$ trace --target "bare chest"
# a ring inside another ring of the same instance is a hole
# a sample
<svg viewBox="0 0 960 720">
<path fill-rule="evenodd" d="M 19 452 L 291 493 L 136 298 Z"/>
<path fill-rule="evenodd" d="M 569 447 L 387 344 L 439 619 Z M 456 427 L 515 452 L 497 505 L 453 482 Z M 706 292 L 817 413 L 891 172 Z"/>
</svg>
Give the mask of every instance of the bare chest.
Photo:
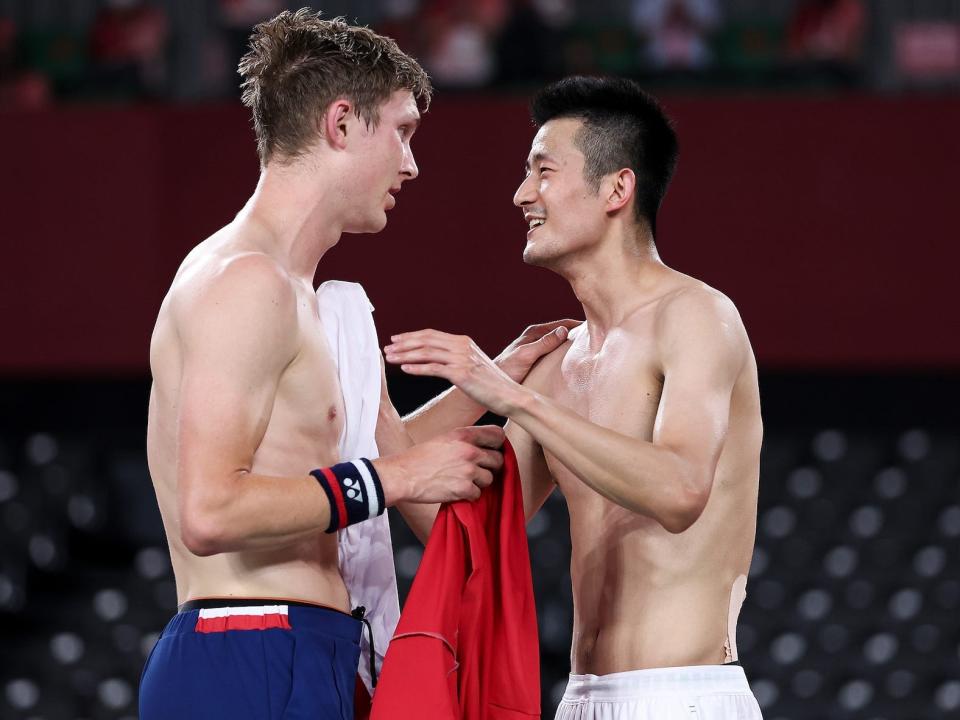
<svg viewBox="0 0 960 720">
<path fill-rule="evenodd" d="M 329 464 L 337 460 L 339 440 L 344 426 L 344 408 L 337 368 L 314 305 L 303 303 L 299 314 L 301 342 L 298 354 L 284 371 L 279 382 L 268 430 L 261 445 L 261 451 L 266 452 L 277 448 L 298 457 L 297 463 L 310 462 Z"/>
<path fill-rule="evenodd" d="M 595 424 L 629 436 L 647 440 L 651 439 L 661 396 L 663 381 L 652 340 L 644 335 L 612 333 L 598 353 L 590 353 L 574 344 L 554 370 L 547 383 L 546 391 L 554 400 Z M 588 488 L 547 451 L 546 458 L 553 475 L 568 500 L 583 495 L 601 497 Z"/>
</svg>

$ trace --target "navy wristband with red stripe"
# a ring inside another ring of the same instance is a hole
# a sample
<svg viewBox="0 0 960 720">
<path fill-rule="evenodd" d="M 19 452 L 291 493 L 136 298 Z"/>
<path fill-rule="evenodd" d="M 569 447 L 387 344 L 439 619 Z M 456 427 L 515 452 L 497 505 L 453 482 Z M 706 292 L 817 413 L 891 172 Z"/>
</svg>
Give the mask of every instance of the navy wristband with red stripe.
<svg viewBox="0 0 960 720">
<path fill-rule="evenodd" d="M 309 473 L 316 479 L 327 495 L 330 507 L 330 524 L 325 532 L 332 533 L 347 526 L 381 515 L 385 510 L 385 502 L 382 485 L 375 469 L 371 462 L 363 457 L 329 467 L 313 470 Z"/>
</svg>

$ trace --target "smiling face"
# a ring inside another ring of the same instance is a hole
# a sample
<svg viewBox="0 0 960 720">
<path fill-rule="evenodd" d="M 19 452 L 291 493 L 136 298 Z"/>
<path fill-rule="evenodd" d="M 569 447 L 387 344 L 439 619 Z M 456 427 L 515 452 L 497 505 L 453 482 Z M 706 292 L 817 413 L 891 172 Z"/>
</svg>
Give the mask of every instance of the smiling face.
<svg viewBox="0 0 960 720">
<path fill-rule="evenodd" d="M 410 144 L 420 120 L 417 104 L 410 90 L 395 91 L 379 110 L 379 123 L 368 125 L 359 119 L 354 125 L 357 130 L 353 159 L 350 166 L 347 199 L 351 207 L 350 217 L 344 231 L 354 233 L 377 232 L 386 226 L 386 211 L 395 206 L 394 196 L 400 189 L 403 182 L 417 178 L 418 170 Z"/>
<path fill-rule="evenodd" d="M 525 178 L 516 192 L 513 201 L 523 212 L 528 228 L 523 258 L 527 264 L 555 268 L 559 262 L 596 245 L 602 239 L 607 221 L 603 194 L 592 187 L 584 177 L 585 154 L 575 145 L 576 134 L 582 126 L 582 120 L 571 118 L 558 118 L 545 123 L 535 135 L 527 162 Z"/>
</svg>

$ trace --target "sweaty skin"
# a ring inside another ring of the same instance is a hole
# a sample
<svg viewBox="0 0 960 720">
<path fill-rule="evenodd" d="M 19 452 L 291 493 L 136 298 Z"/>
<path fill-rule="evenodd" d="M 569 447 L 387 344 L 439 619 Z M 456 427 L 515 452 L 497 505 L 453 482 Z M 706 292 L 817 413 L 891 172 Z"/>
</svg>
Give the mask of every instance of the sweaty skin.
<svg viewBox="0 0 960 720">
<path fill-rule="evenodd" d="M 528 226 L 524 261 L 553 270 L 565 278 L 584 309 L 586 323 L 570 332 L 569 339 L 533 368 L 521 386 L 500 369 L 470 339 L 429 330 L 399 334 L 386 349 L 386 360 L 410 374 L 443 377 L 480 405 L 509 419 L 506 432 L 517 452 L 528 519 L 557 484 L 565 494 L 570 514 L 572 549 L 571 571 L 575 609 L 572 672 L 597 675 L 653 668 L 715 664 L 736 659 L 735 630 L 754 542 L 762 428 L 755 358 L 739 314 L 730 299 L 702 283 L 665 266 L 658 255 L 650 221 L 639 221 L 635 207 L 637 177 L 632 167 L 620 167 L 588 183 L 585 156 L 578 140 L 584 120 L 562 117 L 543 123 L 533 141 L 524 178 L 513 199 Z"/>
<path fill-rule="evenodd" d="M 343 408 L 336 370 L 318 318 L 317 300 L 312 287 L 289 276 L 274 260 L 259 252 L 248 227 L 226 228 L 197 247 L 184 261 L 162 305 L 151 345 L 151 365 L 154 381 L 151 393 L 147 443 L 149 464 L 171 551 L 179 600 L 216 596 L 287 598 L 294 592 L 297 598 L 348 610 L 348 596 L 339 573 L 336 537 L 312 528 L 300 504 L 319 512 L 322 493 L 307 471 L 339 462 L 338 443 L 343 424 Z M 264 515 L 257 529 L 274 542 L 200 557 L 185 546 L 179 521 L 186 499 L 178 497 L 177 447 L 181 443 L 181 464 L 229 445 L 259 436 L 249 472 L 274 477 L 277 485 L 301 482 L 289 492 L 270 493 L 271 512 Z M 271 533 L 271 518 L 285 514 L 287 519 L 303 514 L 302 527 L 291 532 Z M 243 353 L 238 357 L 215 357 L 218 337 L 222 335 L 224 344 Z M 233 306 L 233 312 L 215 314 L 211 307 Z M 237 348 L 237 337 L 250 337 L 248 345 Z"/>
<path fill-rule="evenodd" d="M 172 557 L 179 602 L 208 597 L 270 598 L 303 600 L 348 610 L 348 595 L 339 573 L 336 535 L 324 533 L 331 519 L 327 498 L 309 471 L 338 463 L 344 410 L 338 376 L 319 316 L 313 282 L 318 262 L 344 233 L 375 233 L 383 228 L 401 185 L 419 174 L 409 144 L 420 115 L 410 90 L 397 90 L 379 106 L 380 124 L 364 123 L 348 99 L 333 100 L 322 117 L 322 131 L 300 158 L 265 164 L 256 191 L 234 221 L 197 246 L 183 262 L 160 309 L 151 344 L 150 360 L 153 377 L 148 420 L 148 461 Z M 459 427 L 473 423 L 482 410 L 459 392 L 446 393 L 418 415 L 417 432 L 409 435 L 389 400 L 384 383 L 377 433 L 381 454 L 373 463 L 381 480 L 387 506 L 397 506 L 420 537 L 426 537 L 438 502 L 477 498 L 502 463 L 500 427 Z M 504 352 L 503 365 L 520 381 L 537 358 L 563 342 L 552 326 L 520 340 Z"/>
<path fill-rule="evenodd" d="M 208 597 L 295 598 L 347 610 L 349 601 L 339 570 L 337 536 L 320 531 L 330 520 L 322 490 L 306 471 L 339 463 L 339 440 L 343 426 L 343 406 L 337 372 L 326 341 L 312 284 L 289 273 L 261 249 L 258 225 L 242 217 L 195 248 L 184 261 L 159 312 L 151 347 L 152 386 L 148 424 L 148 461 L 171 552 L 179 601 Z M 394 469 L 392 474 L 421 480 L 406 487 L 407 494 L 390 493 L 413 531 L 426 542 L 440 500 L 476 497 L 501 463 L 497 448 L 503 435 L 496 427 L 455 428 L 477 421 L 483 409 L 453 388 L 402 422 L 388 396 L 385 376 L 381 374 L 381 400 L 376 435 L 382 458 L 373 462 L 386 483 L 385 467 Z M 539 357 L 559 346 L 573 321 L 560 321 L 530 327 L 498 357 L 499 367 L 519 381 Z M 233 475 L 227 527 L 212 544 L 198 531 L 184 528 L 184 516 L 197 515 L 197 504 L 225 504 L 210 478 Z"/>
<path fill-rule="evenodd" d="M 728 389 L 718 386 L 720 396 L 728 393 L 729 415 L 709 496 L 701 515 L 689 528 L 674 534 L 655 519 L 615 504 L 577 477 L 555 454 L 541 447 L 523 428 L 511 421 L 506 432 L 521 458 L 528 518 L 537 510 L 556 483 L 566 498 L 570 519 L 574 622 L 571 659 L 572 673 L 596 675 L 640 669 L 722 663 L 735 659 L 735 625 L 754 542 L 762 429 L 756 367 L 749 341 L 731 304 L 719 294 L 687 276 L 669 270 L 654 298 L 643 304 L 602 337 L 591 338 L 587 324 L 571 332 L 569 342 L 546 357 L 532 370 L 523 384 L 592 423 L 647 442 L 653 442 L 674 398 L 681 414 L 684 390 L 664 383 L 673 368 L 662 343 L 670 310 L 703 313 L 705 322 L 714 322 L 713 305 L 725 306 L 739 363 Z M 709 364 L 713 357 L 692 357 L 692 362 Z"/>
</svg>

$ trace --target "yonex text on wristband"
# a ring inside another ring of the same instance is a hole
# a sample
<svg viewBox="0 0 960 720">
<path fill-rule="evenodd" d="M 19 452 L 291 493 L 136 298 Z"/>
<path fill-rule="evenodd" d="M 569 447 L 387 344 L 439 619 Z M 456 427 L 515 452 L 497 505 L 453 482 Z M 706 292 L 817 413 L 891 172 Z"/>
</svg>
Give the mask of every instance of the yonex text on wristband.
<svg viewBox="0 0 960 720">
<path fill-rule="evenodd" d="M 330 507 L 330 524 L 325 532 L 331 533 L 348 526 L 374 517 L 383 513 L 385 509 L 385 503 L 382 485 L 372 463 L 363 457 L 329 467 L 312 470 L 310 474 L 316 479 L 327 495 Z"/>
</svg>

